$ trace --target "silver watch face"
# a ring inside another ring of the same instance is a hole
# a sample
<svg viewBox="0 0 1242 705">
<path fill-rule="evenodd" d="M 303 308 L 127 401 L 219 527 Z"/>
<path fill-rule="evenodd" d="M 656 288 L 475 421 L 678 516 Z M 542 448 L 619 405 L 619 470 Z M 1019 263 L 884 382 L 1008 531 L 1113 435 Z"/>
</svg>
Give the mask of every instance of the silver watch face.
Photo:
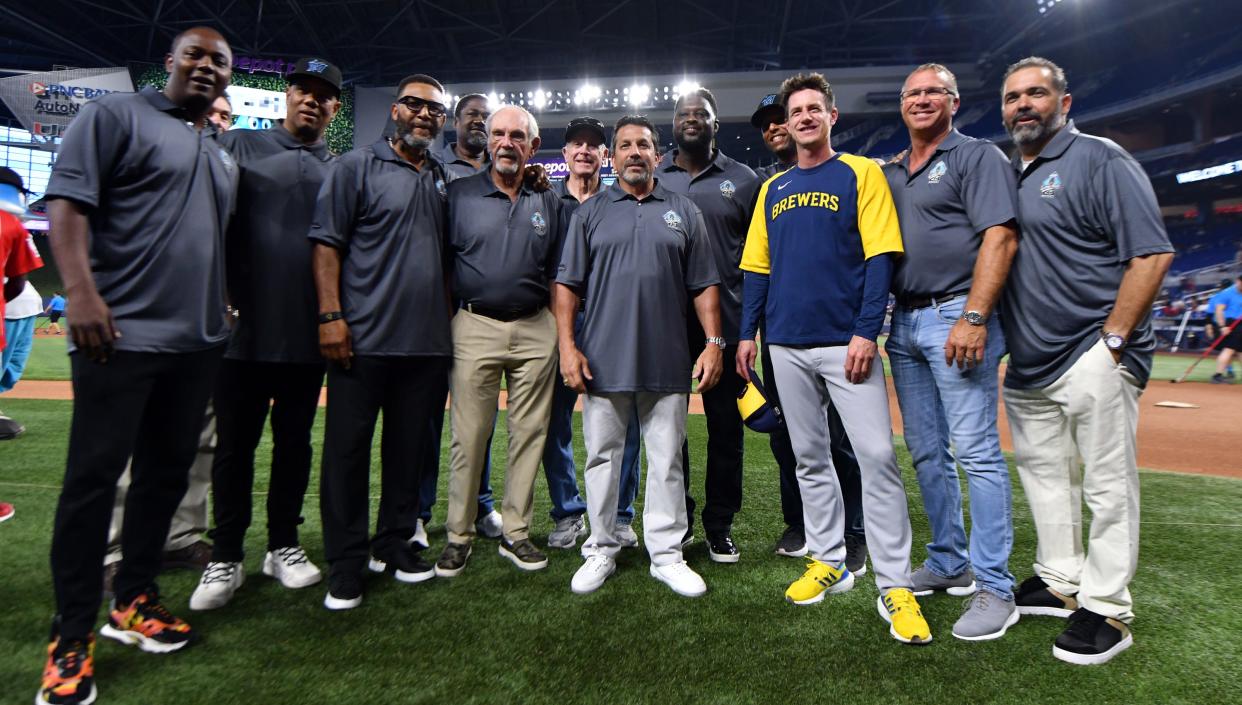
<svg viewBox="0 0 1242 705">
<path fill-rule="evenodd" d="M 967 311 L 961 317 L 969 324 L 975 326 L 981 326 L 985 324 L 985 319 L 983 315 L 976 311 Z"/>
<path fill-rule="evenodd" d="M 1106 346 L 1111 350 L 1119 350 L 1124 347 L 1125 341 L 1123 337 L 1117 334 L 1106 334 L 1104 338 Z"/>
</svg>

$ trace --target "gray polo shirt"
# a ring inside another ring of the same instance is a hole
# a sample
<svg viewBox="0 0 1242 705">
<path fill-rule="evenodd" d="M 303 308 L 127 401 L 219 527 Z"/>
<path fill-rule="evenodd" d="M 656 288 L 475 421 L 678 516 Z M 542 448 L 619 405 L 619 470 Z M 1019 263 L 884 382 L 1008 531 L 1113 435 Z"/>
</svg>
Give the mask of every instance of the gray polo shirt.
<svg viewBox="0 0 1242 705">
<path fill-rule="evenodd" d="M 1101 327 L 1112 310 L 1128 259 L 1172 250 L 1150 181 L 1136 160 L 1112 141 L 1079 133 L 1071 121 L 1055 135 L 1018 181 L 1018 216 L 1022 237 L 1004 293 L 1002 322 L 1010 354 L 1005 386 L 1012 388 L 1044 388 L 1061 377 L 1084 352 L 1100 340 Z M 1133 330 L 1121 361 L 1145 386 L 1149 375 L 1155 342 L 1148 313 Z M 1013 169 L 1021 170 L 1020 156 L 1014 156 Z"/>
<path fill-rule="evenodd" d="M 455 299 L 498 311 L 510 311 L 548 305 L 551 282 L 555 279 L 567 222 L 558 196 L 550 190 L 539 194 L 522 185 L 515 201 L 495 186 L 490 169 L 452 182 L 448 188 L 448 231 L 453 263 L 453 290 Z"/>
<path fill-rule="evenodd" d="M 656 172 L 661 185 L 672 192 L 687 195 L 701 210 L 711 242 L 717 270 L 721 280 L 720 301 L 723 337 L 731 344 L 737 342 L 740 327 L 743 275 L 739 267 L 757 193 L 761 182 L 752 169 L 730 158 L 717 150 L 709 166 L 694 177 L 673 162 L 678 150 L 674 149 L 666 153 Z"/>
<path fill-rule="evenodd" d="M 568 221 L 577 210 L 585 202 L 579 202 L 577 198 L 569 192 L 566 185 L 567 179 L 563 179 L 558 181 L 552 182 L 551 188 L 551 192 L 557 195 L 563 208 L 565 220 Z M 607 190 L 607 187 L 601 183 L 600 190 L 585 200 L 589 201 L 600 193 Z"/>
<path fill-rule="evenodd" d="M 226 357 L 233 359 L 285 363 L 322 363 L 318 345 L 317 300 L 311 261 L 312 244 L 305 238 L 313 217 L 317 194 L 334 160 L 323 140 L 306 146 L 280 125 L 267 130 L 231 130 L 218 139 L 230 151 L 241 170 L 236 211 L 228 233 L 228 273 L 230 298 L 240 315 L 233 328 Z"/>
<path fill-rule="evenodd" d="M 64 198 L 86 207 L 90 230 L 89 256 L 94 280 L 122 335 L 115 343 L 118 350 L 166 353 L 192 352 L 224 344 L 229 334 L 226 309 L 224 239 L 237 181 L 237 167 L 228 152 L 216 141 L 214 129 L 198 130 L 186 122 L 184 112 L 153 87 L 137 93 L 113 93 L 85 104 L 64 137 L 46 193 L 47 199 Z"/>
<path fill-rule="evenodd" d="M 442 166 L 446 176 L 446 181 L 450 182 L 462 178 L 484 171 L 489 166 L 490 161 L 484 152 L 484 167 L 478 168 L 455 153 L 455 143 L 449 143 L 441 137 L 432 145 L 431 154 Z"/>
<path fill-rule="evenodd" d="M 342 309 L 352 335 L 355 354 L 377 356 L 451 356 L 449 325 L 450 309 L 445 274 L 447 250 L 444 234 L 445 219 L 443 173 L 432 157 L 421 172 L 400 157 L 384 139 L 372 145 L 356 149 L 340 157 L 319 192 L 309 239 L 340 249 L 343 255 L 341 279 Z"/>
<path fill-rule="evenodd" d="M 577 345 L 586 357 L 594 379 L 587 381 L 588 393 L 626 392 L 689 393 L 692 360 L 686 337 L 687 316 L 695 316 L 689 294 L 720 283 L 701 212 L 688 197 L 670 192 L 658 182 L 652 193 L 640 201 L 615 184 L 583 203 L 571 220 L 556 281 L 577 290 L 585 299 L 584 321 L 577 335 Z"/>
<path fill-rule="evenodd" d="M 899 297 L 967 293 L 972 285 L 974 268 L 984 229 L 1015 219 L 1016 213 L 1016 175 L 1002 152 L 990 142 L 965 136 L 953 129 L 926 162 L 913 173 L 909 173 L 909 155 L 899 163 L 883 167 L 896 206 L 906 255 L 897 259 L 891 290 Z"/>
</svg>

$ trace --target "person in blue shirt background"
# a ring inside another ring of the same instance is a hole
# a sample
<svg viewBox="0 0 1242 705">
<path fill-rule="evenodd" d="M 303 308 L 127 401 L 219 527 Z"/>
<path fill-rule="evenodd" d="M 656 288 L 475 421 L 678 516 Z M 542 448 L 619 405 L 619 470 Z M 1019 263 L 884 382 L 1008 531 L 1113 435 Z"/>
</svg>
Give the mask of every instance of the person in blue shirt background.
<svg viewBox="0 0 1242 705">
<path fill-rule="evenodd" d="M 62 291 L 56 291 L 50 301 L 44 312 L 48 314 L 50 319 L 49 334 L 64 335 L 59 323 L 59 319 L 63 316 L 66 305 L 66 300 Z"/>
<path fill-rule="evenodd" d="M 1214 322 L 1225 336 L 1220 344 L 1221 350 L 1217 358 L 1216 371 L 1212 378 L 1212 383 L 1227 383 L 1232 375 L 1226 374 L 1235 353 L 1242 350 L 1242 326 L 1235 326 L 1231 331 L 1227 328 L 1242 317 L 1242 276 L 1239 276 L 1232 285 L 1224 288 L 1209 300 L 1208 310 Z"/>
</svg>

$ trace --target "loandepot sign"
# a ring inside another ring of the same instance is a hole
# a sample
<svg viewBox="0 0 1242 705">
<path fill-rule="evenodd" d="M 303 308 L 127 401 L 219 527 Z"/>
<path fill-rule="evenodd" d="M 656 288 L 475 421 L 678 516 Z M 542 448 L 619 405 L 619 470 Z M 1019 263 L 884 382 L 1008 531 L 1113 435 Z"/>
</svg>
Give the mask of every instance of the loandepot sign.
<svg viewBox="0 0 1242 705">
<path fill-rule="evenodd" d="M 114 92 L 134 92 L 133 84 L 128 70 L 124 68 L 92 68 L 22 74 L 0 79 L 0 98 L 23 126 L 34 135 L 48 139 L 61 136 L 68 125 L 88 100 Z"/>
</svg>

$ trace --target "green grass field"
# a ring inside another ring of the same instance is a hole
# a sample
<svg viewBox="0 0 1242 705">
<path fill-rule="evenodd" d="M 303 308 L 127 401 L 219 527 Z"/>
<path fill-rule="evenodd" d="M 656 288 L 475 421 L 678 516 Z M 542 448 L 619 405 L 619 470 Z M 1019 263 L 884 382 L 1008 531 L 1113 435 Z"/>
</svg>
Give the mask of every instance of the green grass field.
<svg viewBox="0 0 1242 705">
<path fill-rule="evenodd" d="M 575 552 L 555 551 L 548 570 L 524 575 L 496 554 L 495 542 L 482 540 L 462 577 L 407 586 L 378 576 L 369 579 L 364 605 L 343 615 L 322 609 L 323 586 L 288 592 L 258 573 L 265 541 L 261 507 L 247 542 L 250 578 L 230 606 L 198 615 L 186 607 L 197 576 L 185 570 L 167 574 L 160 582 L 170 608 L 189 619 L 205 638 L 192 649 L 167 656 L 147 655 L 104 639 L 95 652 L 101 703 L 522 703 L 793 703 L 812 701 L 872 703 L 1235 703 L 1242 632 L 1236 576 L 1242 557 L 1242 481 L 1144 471 L 1141 568 L 1132 586 L 1136 601 L 1135 646 L 1106 666 L 1086 668 L 1056 662 L 1049 650 L 1064 622 L 1049 618 L 1024 618 L 1002 640 L 968 644 L 949 635 L 963 601 L 942 595 L 921 601 L 936 640 L 926 647 L 904 646 L 891 639 L 875 608 L 876 589 L 869 575 L 850 592 L 801 609 L 784 603 L 782 591 L 801 571 L 801 562 L 770 553 L 781 526 L 776 469 L 763 436 L 747 433 L 746 503 L 734 526 L 743 559 L 736 565 L 712 565 L 700 540 L 686 558 L 708 581 L 709 593 L 696 601 L 678 597 L 649 576 L 643 551 L 623 553 L 618 574 L 593 596 L 571 595 L 569 581 L 580 560 Z M 16 504 L 18 516 L 0 526 L 0 703 L 29 703 L 38 685 L 53 597 L 47 564 L 52 518 L 63 468 L 70 402 L 7 400 L 3 408 L 30 428 L 22 438 L 0 444 L 0 499 Z M 1030 515 L 1015 476 L 1013 573 L 1028 576 L 1035 546 Z M 898 442 L 918 548 L 929 537 L 907 454 Z M 317 562 L 323 556 L 317 497 L 307 499 L 302 539 Z M 550 526 L 546 486 L 538 481 L 534 538 L 542 545 Z M 701 468 L 705 438 L 704 417 L 694 416 L 689 423 L 692 452 Z M 443 544 L 444 477 L 432 532 L 433 556 Z M 264 493 L 270 444 L 264 440 L 256 492 Z M 504 453 L 499 451 L 494 487 L 503 488 Z M 702 473 L 695 473 L 695 494 L 702 497 Z M 378 465 L 371 490 L 378 495 Z"/>
<path fill-rule="evenodd" d="M 34 347 L 23 378 L 37 380 L 70 380 L 69 364 L 66 353 L 66 337 L 38 335 L 35 339 Z M 1193 357 L 1184 355 L 1157 354 L 1153 364 L 1151 380 L 1166 381 L 1179 377 L 1182 373 L 1193 361 Z M 1186 381 L 1210 382 L 1211 375 L 1215 370 L 1214 360 L 1205 360 L 1198 365 Z M 887 358 L 884 357 L 885 367 L 887 374 Z"/>
</svg>

